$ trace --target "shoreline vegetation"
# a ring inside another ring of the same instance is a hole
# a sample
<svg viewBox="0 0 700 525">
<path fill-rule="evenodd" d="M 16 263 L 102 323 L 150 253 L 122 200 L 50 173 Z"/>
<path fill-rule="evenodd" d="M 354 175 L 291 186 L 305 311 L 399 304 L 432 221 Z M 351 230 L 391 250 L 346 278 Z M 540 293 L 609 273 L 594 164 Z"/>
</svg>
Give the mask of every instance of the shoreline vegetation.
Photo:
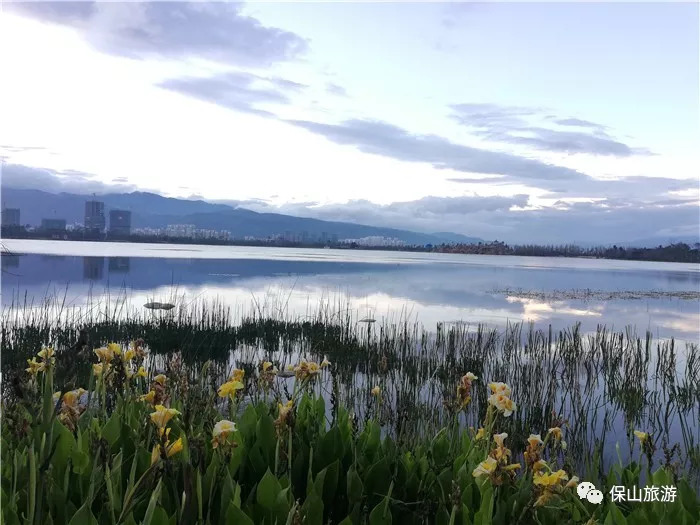
<svg viewBox="0 0 700 525">
<path fill-rule="evenodd" d="M 497 369 L 476 374 L 456 364 L 444 404 L 448 416 L 439 430 L 411 437 L 386 431 L 385 413 L 396 412 L 389 361 L 383 355 L 378 379 L 358 385 L 356 394 L 366 399 L 366 412 L 357 414 L 341 397 L 339 378 L 344 369 L 327 357 L 315 361 L 298 358 L 287 364 L 275 358 L 224 367 L 222 377 L 210 359 L 195 367 L 188 366 L 182 353 L 172 354 L 156 368 L 146 339 L 96 346 L 86 341 L 75 350 L 85 359 L 86 374 L 67 377 L 64 370 L 72 356 L 67 348 L 28 344 L 32 355 L 9 395 L 3 395 L 2 462 L 2 515 L 4 524 L 130 525 L 138 523 L 152 525 L 326 524 L 356 525 L 423 524 L 620 524 L 696 523 L 700 514 L 697 491 L 688 472 L 680 469 L 666 449 L 666 461 L 654 462 L 659 436 L 636 428 L 631 437 L 638 449 L 634 457 L 601 469 L 599 448 L 587 467 L 577 466 L 570 458 L 571 445 L 582 430 L 554 411 L 547 420 L 530 420 L 518 433 L 511 430 L 514 421 L 536 408 L 523 395 L 529 382 L 496 382 Z M 657 487 L 657 500 L 641 502 L 612 501 L 608 493 L 616 486 L 626 490 Z M 592 481 L 599 491 L 584 500 L 577 495 L 582 481 Z M 462 426 L 462 417 L 473 414 L 475 426 Z"/>
<path fill-rule="evenodd" d="M 700 263 L 700 242 L 692 246 L 684 243 L 677 243 L 651 248 L 628 247 L 616 246 L 582 247 L 575 245 L 511 245 L 498 241 L 470 244 L 456 243 L 429 245 L 381 246 L 368 246 L 351 243 L 310 242 L 306 243 L 270 239 L 266 240 L 228 240 L 166 237 L 133 235 L 125 236 L 90 236 L 80 232 L 62 232 L 58 233 L 38 232 L 29 232 L 25 230 L 3 228 L 2 237 L 12 239 L 57 240 L 104 242 L 117 242 L 208 245 L 217 246 L 244 246 L 290 248 L 324 248 L 381 251 L 395 251 L 487 255 L 504 255 L 546 257 L 563 257 L 687 263 Z"/>
<path fill-rule="evenodd" d="M 432 331 L 404 320 L 361 322 L 342 303 L 321 305 L 309 316 L 295 320 L 268 304 L 255 304 L 250 315 L 234 316 L 228 307 L 205 301 L 162 311 L 103 303 L 68 309 L 60 296 L 33 307 L 7 307 L 0 318 L 3 388 L 2 478 L 4 523 L 50 522 L 75 524 L 190 523 L 390 523 L 399 519 L 411 523 L 649 523 L 697 521 L 700 480 L 700 351 L 697 344 L 654 341 L 650 332 L 638 337 L 633 329 L 582 334 L 577 325 L 558 332 L 515 324 L 502 329 L 439 323 Z M 611 503 L 608 491 L 614 486 L 676 486 L 680 495 L 674 503 Z M 591 481 L 605 494 L 604 506 L 581 501 L 574 491 L 577 481 Z M 160 417 L 172 422 L 159 428 Z"/>
<path fill-rule="evenodd" d="M 557 290 L 545 291 L 529 290 L 521 288 L 503 288 L 492 290 L 497 294 L 525 299 L 533 299 L 541 301 L 578 300 L 584 301 L 614 300 L 671 299 L 694 301 L 700 301 L 700 291 L 678 291 L 656 290 L 619 290 L 615 291 L 588 289 Z"/>
</svg>

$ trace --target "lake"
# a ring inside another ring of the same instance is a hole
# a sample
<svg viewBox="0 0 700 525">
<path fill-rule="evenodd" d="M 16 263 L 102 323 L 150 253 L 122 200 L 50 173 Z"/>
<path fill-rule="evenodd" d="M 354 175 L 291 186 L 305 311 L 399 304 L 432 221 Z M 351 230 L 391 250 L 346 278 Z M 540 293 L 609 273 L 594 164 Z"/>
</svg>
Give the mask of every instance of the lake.
<svg viewBox="0 0 700 525">
<path fill-rule="evenodd" d="M 327 353 L 334 365 L 318 391 L 331 392 L 337 386 L 340 399 L 362 418 L 371 404 L 370 385 L 382 384 L 388 408 L 383 431 L 390 432 L 401 412 L 413 414 L 402 428 L 411 432 L 435 432 L 452 417 L 445 408 L 462 373 L 471 369 L 484 379 L 504 381 L 513 387 L 520 410 L 503 427 L 522 443 L 532 429 L 546 429 L 555 412 L 567 421 L 570 453 L 582 470 L 600 443 L 604 466 L 617 462 L 616 443 L 627 441 L 621 453 L 626 460 L 639 454 L 631 430 L 640 427 L 657 436 L 656 460 L 663 459 L 662 443 L 678 444 L 683 464 L 697 456 L 700 428 L 697 423 L 698 347 L 700 320 L 700 269 L 697 265 L 606 260 L 415 253 L 408 252 L 48 241 L 4 240 L 2 289 L 4 365 L 8 372 L 33 354 L 48 336 L 61 348 L 74 344 L 79 326 L 89 326 L 94 344 L 143 337 L 153 352 L 146 366 L 153 373 L 167 369 L 175 348 L 181 351 L 190 372 L 196 373 L 204 359 L 213 359 L 216 384 L 223 382 L 235 365 L 253 374 L 262 360 L 270 360 L 282 368 L 303 358 L 318 360 Z M 478 426 L 486 404 L 483 388 L 468 413 L 460 415 L 463 426 Z M 173 303 L 179 307 L 171 312 L 149 311 L 143 305 L 152 301 Z M 63 324 L 51 322 L 52 311 L 66 314 Z M 230 315 L 221 316 L 206 305 L 230 308 Z M 326 312 L 320 324 L 267 321 L 318 321 L 318 311 Z M 538 332 L 518 329 L 521 322 L 530 322 Z"/>
<path fill-rule="evenodd" d="M 501 327 L 514 322 L 531 322 L 542 328 L 565 329 L 580 321 L 582 332 L 593 332 L 599 324 L 618 331 L 632 325 L 640 335 L 649 329 L 656 338 L 698 342 L 700 322 L 700 266 L 693 264 L 584 259 L 472 255 L 350 250 L 52 241 L 6 240 L 2 241 L 11 254 L 2 254 L 2 307 L 28 303 L 38 306 L 49 296 L 65 297 L 66 306 L 85 306 L 88 301 L 118 300 L 132 308 L 141 309 L 149 301 L 171 302 L 181 305 L 213 299 L 241 314 L 257 311 L 272 315 L 299 318 L 314 314 L 322 303 L 331 309 L 349 309 L 355 319 L 371 318 L 379 321 L 416 321 L 431 330 L 440 322 Z"/>
</svg>

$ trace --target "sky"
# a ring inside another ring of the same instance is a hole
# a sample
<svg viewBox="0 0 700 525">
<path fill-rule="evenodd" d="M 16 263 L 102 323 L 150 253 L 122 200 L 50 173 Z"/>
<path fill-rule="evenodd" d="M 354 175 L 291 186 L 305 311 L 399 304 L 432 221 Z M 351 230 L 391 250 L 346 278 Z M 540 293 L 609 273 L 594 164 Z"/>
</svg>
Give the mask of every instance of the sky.
<svg viewBox="0 0 700 525">
<path fill-rule="evenodd" d="M 224 202 L 250 209 L 430 232 L 447 231 L 510 242 L 621 242 L 652 237 L 699 237 L 700 222 L 700 103 L 699 8 L 697 3 L 368 3 L 3 2 L 0 17 L 0 151 L 3 186 L 79 192 L 151 191 L 170 196 Z"/>
</svg>

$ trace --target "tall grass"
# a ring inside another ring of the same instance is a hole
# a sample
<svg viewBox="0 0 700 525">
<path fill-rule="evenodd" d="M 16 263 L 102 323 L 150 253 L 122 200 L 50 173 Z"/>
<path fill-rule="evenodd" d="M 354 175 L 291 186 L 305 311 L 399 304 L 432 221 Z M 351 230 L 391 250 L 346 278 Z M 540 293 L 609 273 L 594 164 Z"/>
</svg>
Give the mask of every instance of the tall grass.
<svg viewBox="0 0 700 525">
<path fill-rule="evenodd" d="M 221 382 L 234 365 L 252 372 L 263 359 L 274 362 L 280 369 L 303 358 L 319 360 L 325 355 L 333 364 L 333 374 L 319 384 L 319 394 L 352 410 L 361 422 L 373 417 L 370 387 L 380 384 L 385 400 L 378 418 L 383 433 L 404 446 L 416 445 L 450 423 L 454 415 L 445 401 L 454 398 L 454 387 L 467 370 L 486 380 L 511 384 L 519 410 L 503 426 L 516 443 L 524 443 L 530 431 L 545 431 L 563 421 L 568 428 L 568 460 L 577 471 L 604 472 L 622 456 L 633 459 L 639 452 L 632 431 L 639 428 L 651 433 L 657 452 L 654 459 L 697 477 L 700 467 L 700 355 L 697 344 L 686 344 L 680 351 L 673 341 L 654 341 L 649 331 L 640 336 L 632 329 L 611 331 L 600 325 L 594 333 L 583 334 L 578 325 L 559 332 L 516 323 L 497 330 L 483 325 L 438 324 L 432 331 L 411 320 L 408 314 L 377 322 L 363 322 L 342 302 L 324 301 L 302 318 L 287 316 L 284 296 L 261 303 L 254 301 L 250 309 L 234 311 L 218 302 L 195 301 L 167 312 L 142 310 L 132 307 L 125 293 L 79 307 L 67 307 L 67 292 L 36 305 L 18 299 L 1 313 L 3 378 L 22 373 L 25 362 L 46 342 L 69 355 L 82 356 L 64 370 L 62 379 L 78 384 L 89 375 L 89 353 L 79 353 L 81 346 L 91 349 L 111 341 L 123 343 L 142 338 L 150 350 L 149 368 L 166 370 L 174 353 L 183 361 L 190 376 L 195 379 L 203 363 L 211 359 L 213 380 Z M 461 426 L 478 428 L 488 407 L 485 390 L 473 398 L 471 410 L 458 416 Z M 11 396 L 11 381 L 4 381 L 3 396 Z"/>
</svg>

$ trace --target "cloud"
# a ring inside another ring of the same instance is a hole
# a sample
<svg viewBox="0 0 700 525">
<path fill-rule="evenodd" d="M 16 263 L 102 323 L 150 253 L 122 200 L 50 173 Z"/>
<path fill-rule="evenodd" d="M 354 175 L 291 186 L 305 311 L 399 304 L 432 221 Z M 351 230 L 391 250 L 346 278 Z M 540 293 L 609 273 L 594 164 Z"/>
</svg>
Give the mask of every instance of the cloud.
<svg viewBox="0 0 700 525">
<path fill-rule="evenodd" d="M 305 89 L 303 85 L 286 79 L 265 77 L 250 73 L 238 71 L 225 73 L 209 77 L 187 77 L 171 79 L 158 84 L 159 87 L 219 105 L 233 110 L 265 116 L 274 117 L 273 113 L 258 106 L 261 104 L 287 104 L 290 100 L 288 94 L 291 90 L 295 92 Z"/>
<path fill-rule="evenodd" d="M 308 46 L 306 40 L 291 32 L 277 28 L 263 26 L 257 19 L 243 14 L 239 3 L 217 2 L 35 2 L 8 2 L 4 4 L 6 9 L 44 21 L 67 25 L 77 29 L 90 44 L 103 52 L 135 58 L 162 57 L 178 59 L 189 56 L 197 56 L 223 63 L 245 66 L 264 66 L 293 59 L 304 53 Z"/>
<path fill-rule="evenodd" d="M 38 189 L 52 193 L 66 192 L 83 194 L 117 192 L 129 192 L 137 190 L 136 186 L 129 184 L 107 184 L 95 179 L 93 174 L 72 170 L 67 170 L 60 172 L 52 170 L 8 163 L 0 165 L 0 176 L 3 188 L 28 189 Z"/>
<path fill-rule="evenodd" d="M 326 86 L 327 93 L 334 95 L 343 97 L 347 97 L 348 94 L 345 88 L 335 83 L 329 82 Z"/>
<path fill-rule="evenodd" d="M 552 121 L 561 126 L 567 126 L 589 128 L 596 130 L 602 130 L 606 129 L 605 126 L 585 120 L 576 118 L 561 118 L 551 117 Z"/>
<path fill-rule="evenodd" d="M 512 179 L 530 181 L 551 181 L 588 180 L 588 175 L 572 169 L 553 165 L 524 157 L 457 144 L 439 136 L 411 134 L 406 130 L 384 122 L 359 119 L 351 119 L 338 124 L 330 124 L 301 120 L 288 120 L 287 122 L 324 136 L 329 140 L 338 144 L 354 146 L 361 151 L 409 162 L 422 162 L 441 169 L 450 169 L 462 172 L 509 176 Z"/>
<path fill-rule="evenodd" d="M 637 154 L 649 154 L 648 150 L 641 148 L 634 148 L 611 137 L 602 125 L 576 118 L 558 118 L 550 115 L 545 117 L 543 109 L 501 106 L 493 104 L 483 104 L 465 103 L 450 106 L 452 112 L 451 117 L 460 124 L 471 129 L 473 133 L 487 140 L 504 143 L 527 146 L 539 150 L 574 154 L 579 153 L 625 157 Z M 550 128 L 530 123 L 533 119 L 551 123 L 568 128 L 574 127 L 583 128 L 578 130 Z"/>
<path fill-rule="evenodd" d="M 512 197 L 425 197 L 419 200 L 381 205 L 365 200 L 354 200 L 344 203 L 308 206 L 298 203 L 260 209 L 254 205 L 246 206 L 256 211 L 269 211 L 305 217 L 427 232 L 449 231 L 491 240 L 498 239 L 514 244 L 583 242 L 597 244 L 618 243 L 656 236 L 663 237 L 671 235 L 698 238 L 697 219 L 700 210 L 697 199 L 666 199 L 647 201 L 635 199 L 604 199 L 598 202 L 559 203 L 555 206 L 533 209 L 526 195 L 517 195 Z"/>
</svg>

